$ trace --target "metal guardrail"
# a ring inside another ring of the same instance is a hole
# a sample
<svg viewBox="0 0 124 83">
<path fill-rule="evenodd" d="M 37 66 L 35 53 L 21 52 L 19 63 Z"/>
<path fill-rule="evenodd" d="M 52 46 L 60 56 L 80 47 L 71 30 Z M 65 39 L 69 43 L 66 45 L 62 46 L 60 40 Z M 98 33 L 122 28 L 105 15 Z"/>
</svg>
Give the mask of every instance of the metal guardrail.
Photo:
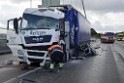
<svg viewBox="0 0 124 83">
<path fill-rule="evenodd" d="M 7 46 L 7 40 L 5 39 L 0 39 L 0 46 Z"/>
<path fill-rule="evenodd" d="M 7 45 L 7 40 L 5 39 L 0 39 L 0 53 L 6 53 L 11 52 L 8 46 Z"/>
</svg>

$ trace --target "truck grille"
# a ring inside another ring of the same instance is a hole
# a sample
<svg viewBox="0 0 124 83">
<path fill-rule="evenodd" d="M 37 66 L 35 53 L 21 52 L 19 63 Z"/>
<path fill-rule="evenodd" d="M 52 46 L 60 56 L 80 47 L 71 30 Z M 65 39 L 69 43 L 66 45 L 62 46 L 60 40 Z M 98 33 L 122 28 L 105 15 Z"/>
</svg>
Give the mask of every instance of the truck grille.
<svg viewBox="0 0 124 83">
<path fill-rule="evenodd" d="M 37 43 L 43 43 L 46 42 L 44 43 L 50 42 L 52 36 L 50 35 L 45 35 L 43 36 L 36 36 L 24 37 L 26 44 Z"/>
<path fill-rule="evenodd" d="M 38 46 L 26 47 L 24 45 L 20 45 L 24 48 L 22 49 L 33 50 L 37 50 L 41 51 L 39 50 L 46 51 L 47 51 L 50 46 L 51 45 L 42 46 Z"/>
<path fill-rule="evenodd" d="M 44 54 L 45 53 L 37 52 L 28 52 L 30 51 L 27 52 L 29 56 L 36 56 L 41 57 L 42 56 L 43 58 Z"/>
<path fill-rule="evenodd" d="M 38 61 L 38 63 L 43 62 L 43 59 L 38 59 L 28 58 L 29 61 L 37 63 Z"/>
</svg>

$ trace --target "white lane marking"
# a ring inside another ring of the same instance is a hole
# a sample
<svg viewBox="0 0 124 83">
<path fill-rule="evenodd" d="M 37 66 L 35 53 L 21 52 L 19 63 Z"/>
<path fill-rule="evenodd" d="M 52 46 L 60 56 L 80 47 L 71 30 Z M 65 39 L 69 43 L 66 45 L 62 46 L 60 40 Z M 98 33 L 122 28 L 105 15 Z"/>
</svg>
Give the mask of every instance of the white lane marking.
<svg viewBox="0 0 124 83">
<path fill-rule="evenodd" d="M 124 58 L 124 57 L 123 54 L 124 56 L 124 51 L 120 48 L 119 47 L 119 46 L 120 45 L 122 44 L 117 43 L 119 44 L 119 45 L 117 45 L 116 46 L 116 50 L 120 53 L 123 58 Z"/>
<path fill-rule="evenodd" d="M 113 56 L 114 56 L 117 67 L 120 77 L 121 81 L 121 83 L 124 83 L 124 72 L 123 74 L 124 70 L 124 65 L 122 61 L 119 60 L 122 58 L 118 57 L 119 55 L 118 54 L 119 52 L 120 56 L 122 56 L 118 50 L 117 48 L 120 48 L 116 45 L 116 48 L 114 44 L 114 46 L 111 46 L 111 48 L 113 51 Z M 115 52 L 115 50 L 116 50 L 116 51 Z"/>
<path fill-rule="evenodd" d="M 9 81 L 2 82 L 5 83 L 10 83 L 10 82 L 22 77 L 34 72 L 42 68 L 40 67 L 37 68 L 30 71 L 20 75 L 8 80 Z"/>
</svg>

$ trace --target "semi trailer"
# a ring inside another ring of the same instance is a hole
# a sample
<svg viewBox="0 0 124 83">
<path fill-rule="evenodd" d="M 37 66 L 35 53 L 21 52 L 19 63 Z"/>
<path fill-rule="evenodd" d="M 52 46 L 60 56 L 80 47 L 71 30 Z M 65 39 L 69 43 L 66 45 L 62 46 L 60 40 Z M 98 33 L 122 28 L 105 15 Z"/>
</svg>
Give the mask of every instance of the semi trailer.
<svg viewBox="0 0 124 83">
<path fill-rule="evenodd" d="M 70 57 L 75 56 L 75 57 L 79 56 L 79 48 L 85 41 L 85 43 L 89 43 L 90 39 L 90 23 L 83 14 L 71 5 L 59 5 L 57 6 L 53 6 L 37 8 L 27 8 L 24 12 L 22 16 L 22 17 L 8 20 L 7 33 L 7 44 L 11 50 L 13 55 L 16 56 L 18 56 L 20 62 L 24 62 L 28 64 L 29 65 L 33 63 L 38 63 L 42 66 L 44 66 L 46 62 L 50 60 L 48 53 L 48 48 L 52 45 L 59 42 L 60 38 L 61 38 L 65 41 L 66 45 L 66 47 L 64 50 L 66 51 L 66 55 L 65 58 L 67 62 L 70 58 Z"/>
</svg>

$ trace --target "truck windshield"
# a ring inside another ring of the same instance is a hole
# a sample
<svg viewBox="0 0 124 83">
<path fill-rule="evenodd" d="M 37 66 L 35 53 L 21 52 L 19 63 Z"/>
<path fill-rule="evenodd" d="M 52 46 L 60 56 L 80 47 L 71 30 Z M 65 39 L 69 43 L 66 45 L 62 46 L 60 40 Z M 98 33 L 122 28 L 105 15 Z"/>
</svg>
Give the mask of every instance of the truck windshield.
<svg viewBox="0 0 124 83">
<path fill-rule="evenodd" d="M 40 16 L 32 15 L 28 14 L 24 14 L 23 17 L 23 19 L 21 25 L 21 29 L 55 29 L 59 27 L 59 20 L 52 18 Z"/>
<path fill-rule="evenodd" d="M 106 33 L 107 36 L 114 36 L 114 33 Z"/>
</svg>

